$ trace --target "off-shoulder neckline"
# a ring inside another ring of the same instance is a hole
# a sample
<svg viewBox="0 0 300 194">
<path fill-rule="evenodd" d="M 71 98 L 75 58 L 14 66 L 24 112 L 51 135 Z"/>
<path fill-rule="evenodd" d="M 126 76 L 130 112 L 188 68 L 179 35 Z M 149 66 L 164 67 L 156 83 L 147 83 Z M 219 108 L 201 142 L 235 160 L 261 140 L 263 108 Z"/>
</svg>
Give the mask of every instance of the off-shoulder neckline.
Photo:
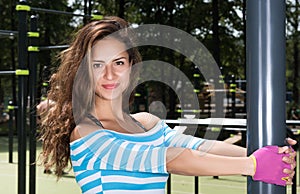
<svg viewBox="0 0 300 194">
<path fill-rule="evenodd" d="M 124 133 L 111 130 L 107 129 L 101 129 L 103 128 L 94 131 L 73 141 L 69 143 L 71 145 L 77 142 L 81 141 L 86 138 L 88 138 L 88 137 L 96 134 L 100 132 L 106 132 L 121 135 L 135 137 L 145 136 L 156 132 L 160 125 L 163 121 L 164 120 L 159 120 L 153 127 L 146 131 L 142 133 Z"/>
</svg>

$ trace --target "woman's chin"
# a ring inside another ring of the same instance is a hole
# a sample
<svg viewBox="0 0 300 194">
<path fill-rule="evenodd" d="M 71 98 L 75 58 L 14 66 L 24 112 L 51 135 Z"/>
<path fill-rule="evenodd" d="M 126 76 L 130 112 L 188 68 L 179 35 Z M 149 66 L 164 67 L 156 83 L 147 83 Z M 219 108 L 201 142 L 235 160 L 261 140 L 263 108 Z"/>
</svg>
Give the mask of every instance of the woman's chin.
<svg viewBox="0 0 300 194">
<path fill-rule="evenodd" d="M 100 98 L 104 99 L 102 100 L 107 100 L 111 101 L 121 99 L 121 95 L 119 94 L 114 94 L 116 93 L 112 94 L 105 94 L 100 96 Z"/>
</svg>

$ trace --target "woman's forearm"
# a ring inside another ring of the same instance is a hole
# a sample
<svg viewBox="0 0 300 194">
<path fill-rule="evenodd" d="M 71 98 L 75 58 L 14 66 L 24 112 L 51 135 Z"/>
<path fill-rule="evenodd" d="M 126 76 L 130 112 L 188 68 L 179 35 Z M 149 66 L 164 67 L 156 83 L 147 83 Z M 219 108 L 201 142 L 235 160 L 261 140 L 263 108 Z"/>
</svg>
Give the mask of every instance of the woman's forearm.
<svg viewBox="0 0 300 194">
<path fill-rule="evenodd" d="M 235 157 L 246 157 L 247 155 L 247 153 L 246 148 L 245 148 L 231 144 L 221 141 L 211 140 L 207 140 L 200 146 L 199 146 L 198 150 L 202 152 L 205 152 L 216 155 L 228 156 Z"/>
<path fill-rule="evenodd" d="M 167 168 L 168 172 L 176 174 L 196 176 L 210 176 L 233 175 L 254 175 L 254 164 L 251 158 L 247 157 L 236 157 L 220 156 L 207 153 L 202 153 L 199 151 L 187 149 L 177 148 L 169 148 L 167 152 Z"/>
</svg>

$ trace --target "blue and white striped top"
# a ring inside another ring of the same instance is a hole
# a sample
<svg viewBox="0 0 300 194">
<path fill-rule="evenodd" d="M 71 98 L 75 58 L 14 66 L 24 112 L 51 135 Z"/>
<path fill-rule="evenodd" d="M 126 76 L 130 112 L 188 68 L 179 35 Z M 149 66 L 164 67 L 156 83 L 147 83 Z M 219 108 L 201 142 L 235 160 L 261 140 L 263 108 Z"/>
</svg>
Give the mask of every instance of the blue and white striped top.
<svg viewBox="0 0 300 194">
<path fill-rule="evenodd" d="M 144 133 L 132 134 L 126 134 L 104 129 L 98 130 L 87 135 L 70 143 L 71 156 L 71 160 L 77 183 L 79 184 L 83 193 L 119 194 L 133 194 L 137 193 L 150 194 L 163 194 L 165 191 L 165 187 L 168 177 L 168 173 L 166 167 L 166 152 L 168 147 L 181 147 L 195 149 L 205 140 L 188 135 L 181 134 L 172 129 L 163 121 L 159 121 L 152 129 Z"/>
</svg>

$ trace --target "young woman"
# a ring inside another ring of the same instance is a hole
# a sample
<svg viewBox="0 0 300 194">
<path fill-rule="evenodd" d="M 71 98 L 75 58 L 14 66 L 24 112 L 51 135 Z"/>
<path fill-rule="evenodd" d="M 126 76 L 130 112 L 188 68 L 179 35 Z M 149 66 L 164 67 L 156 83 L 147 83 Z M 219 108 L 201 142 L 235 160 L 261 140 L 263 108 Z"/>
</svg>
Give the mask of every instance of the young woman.
<svg viewBox="0 0 300 194">
<path fill-rule="evenodd" d="M 42 155 L 47 166 L 54 168 L 56 174 L 59 178 L 70 160 L 77 180 L 83 193 L 164 193 L 168 173 L 196 176 L 207 175 L 248 175 L 257 180 L 280 185 L 292 184 L 295 165 L 295 152 L 288 147 L 269 146 L 258 150 L 249 157 L 246 156 L 246 149 L 222 142 L 201 139 L 186 135 L 178 134 L 157 117 L 146 112 L 130 114 L 123 110 L 126 105 L 126 94 L 131 91 L 130 87 L 137 76 L 132 70 L 141 60 L 139 53 L 133 44 L 131 32 L 126 21 L 117 17 L 107 17 L 102 20 L 92 22 L 80 29 L 69 48 L 61 54 L 61 65 L 52 84 L 48 97 L 55 100 L 55 104 L 44 121 L 42 134 L 43 146 Z M 268 168 L 270 160 L 272 160 L 273 168 Z M 289 144 L 296 144 L 293 140 L 289 139 Z"/>
</svg>

